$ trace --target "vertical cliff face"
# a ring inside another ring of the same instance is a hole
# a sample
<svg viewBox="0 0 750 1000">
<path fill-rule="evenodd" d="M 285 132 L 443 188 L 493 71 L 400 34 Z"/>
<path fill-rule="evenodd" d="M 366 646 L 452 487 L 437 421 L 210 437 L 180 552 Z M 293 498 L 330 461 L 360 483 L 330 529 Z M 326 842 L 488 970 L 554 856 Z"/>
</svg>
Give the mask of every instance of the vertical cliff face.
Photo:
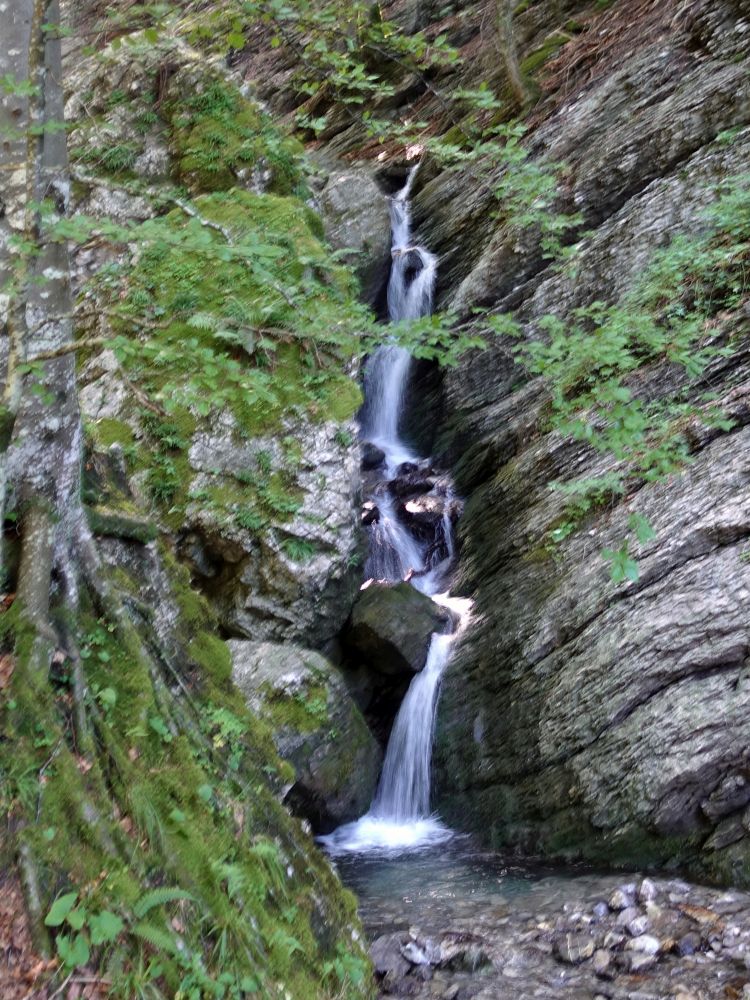
<svg viewBox="0 0 750 1000">
<path fill-rule="evenodd" d="M 506 345 L 495 342 L 446 377 L 442 449 L 468 502 L 463 522 L 462 587 L 475 598 L 475 619 L 449 669 L 441 698 L 437 754 L 441 812 L 451 821 L 486 834 L 496 844 L 627 863 L 680 861 L 719 878 L 747 881 L 750 786 L 747 601 L 750 596 L 750 472 L 747 455 L 750 410 L 750 320 L 746 295 L 714 312 L 705 337 L 726 347 L 689 389 L 678 366 L 655 358 L 632 373 L 628 386 L 642 399 L 696 398 L 709 389 L 733 426 L 721 431 L 694 421 L 685 429 L 691 455 L 685 471 L 651 485 L 631 479 L 624 493 L 609 496 L 573 518 L 551 485 L 612 472 L 616 463 L 550 429 L 550 401 L 544 385 L 525 376 Z M 624 303 L 658 251 L 706 227 L 704 211 L 746 167 L 750 150 L 749 4 L 741 2 L 613 4 L 548 64 L 547 88 L 533 113 L 529 145 L 536 156 L 566 161 L 563 199 L 582 213 L 586 230 L 577 247 L 574 271 L 550 268 L 503 225 L 486 221 L 489 193 L 463 176 L 437 174 L 417 196 L 422 225 L 443 263 L 443 301 L 463 311 L 480 304 L 494 311 L 515 310 L 527 338 L 543 337 L 543 315 L 569 322 L 580 306 Z M 648 517 L 657 534 L 638 548 L 639 579 L 613 584 L 600 552 L 617 545 L 634 510 Z M 735 216 L 737 227 L 747 225 L 746 200 Z"/>
</svg>

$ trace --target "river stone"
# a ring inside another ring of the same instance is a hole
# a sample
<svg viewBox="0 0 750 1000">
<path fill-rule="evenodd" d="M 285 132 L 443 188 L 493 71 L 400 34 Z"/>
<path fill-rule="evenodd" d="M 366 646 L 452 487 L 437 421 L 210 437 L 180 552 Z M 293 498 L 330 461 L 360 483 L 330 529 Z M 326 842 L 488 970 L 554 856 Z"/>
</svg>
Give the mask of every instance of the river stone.
<svg viewBox="0 0 750 1000">
<path fill-rule="evenodd" d="M 449 627 L 451 616 L 428 597 L 406 583 L 391 585 L 374 583 L 361 591 L 353 607 L 349 624 L 345 634 L 345 641 L 352 654 L 367 663 L 372 669 L 387 675 L 418 673 L 424 666 L 433 632 L 445 632 Z"/>
<path fill-rule="evenodd" d="M 324 833 L 365 813 L 374 793 L 381 763 L 381 751 L 350 695 L 339 671 L 319 653 L 290 643 L 284 644 L 233 640 L 228 642 L 233 662 L 233 678 L 252 708 L 268 721 L 279 755 L 291 763 L 297 775 L 286 795 L 286 802 L 294 812 L 308 819 L 317 832 Z"/>
<path fill-rule="evenodd" d="M 622 927 L 627 925 L 639 916 L 639 910 L 634 906 L 628 905 L 618 913 L 616 920 L 616 925 Z M 616 909 L 616 907 L 612 907 L 612 909 Z"/>
<path fill-rule="evenodd" d="M 369 167 L 362 165 L 338 165 L 329 171 L 327 181 L 318 198 L 318 205 L 322 215 L 328 241 L 337 250 L 346 251 L 343 261 L 353 266 L 361 282 L 363 299 L 368 302 L 373 302 L 386 281 L 390 262 L 390 247 L 391 239 L 389 202 L 378 186 Z"/>
<path fill-rule="evenodd" d="M 626 886 L 616 890 L 611 896 L 609 900 L 609 906 L 611 910 L 618 911 L 623 911 L 633 909 L 633 905 L 634 897 L 632 892 L 626 890 Z M 636 915 L 637 911 L 628 915 L 629 920 Z"/>
<path fill-rule="evenodd" d="M 635 938 L 646 933 L 650 926 L 649 918 L 645 915 L 641 914 L 630 920 L 626 925 L 629 933 Z"/>
<path fill-rule="evenodd" d="M 381 935 L 372 942 L 369 952 L 376 975 L 383 977 L 388 975 L 394 979 L 400 979 L 408 973 L 412 965 L 403 955 L 401 950 L 409 941 L 409 935 L 403 932 Z"/>
<path fill-rule="evenodd" d="M 658 953 L 660 949 L 660 944 L 659 940 L 651 935 L 646 934 L 642 934 L 628 941 L 625 946 L 626 950 L 641 952 L 645 954 L 654 955 Z"/>
<path fill-rule="evenodd" d="M 584 934 L 570 934 L 565 935 L 555 942 L 555 952 L 561 961 L 571 964 L 578 964 L 592 957 L 596 947 L 593 939 Z"/>
<path fill-rule="evenodd" d="M 651 902 L 656 899 L 657 893 L 657 889 L 655 884 L 650 878 L 644 878 L 641 883 L 638 890 L 638 897 L 641 902 L 646 903 Z"/>
<path fill-rule="evenodd" d="M 384 464 L 386 457 L 385 452 L 379 447 L 371 442 L 364 442 L 362 445 L 362 452 L 361 467 L 363 471 L 370 471 L 380 467 Z"/>
<path fill-rule="evenodd" d="M 598 949 L 593 953 L 592 966 L 596 975 L 604 978 L 608 976 L 610 969 L 611 962 L 609 952 L 603 949 Z"/>
</svg>

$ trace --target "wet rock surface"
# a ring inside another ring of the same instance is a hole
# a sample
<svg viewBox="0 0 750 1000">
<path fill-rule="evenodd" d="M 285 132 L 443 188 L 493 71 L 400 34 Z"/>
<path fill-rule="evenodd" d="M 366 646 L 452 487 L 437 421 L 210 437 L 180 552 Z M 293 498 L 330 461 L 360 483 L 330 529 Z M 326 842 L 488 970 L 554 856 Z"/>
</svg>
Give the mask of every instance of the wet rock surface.
<svg viewBox="0 0 750 1000">
<path fill-rule="evenodd" d="M 354 605 L 345 636 L 345 642 L 352 658 L 367 663 L 373 670 L 388 675 L 412 674 L 420 671 L 425 663 L 432 633 L 450 631 L 451 620 L 449 612 L 438 606 L 428 597 L 405 583 L 392 585 L 375 583 L 362 590 Z"/>
<path fill-rule="evenodd" d="M 442 572 L 447 581 L 455 565 L 453 540 L 457 524 L 463 510 L 463 502 L 455 494 L 452 479 L 444 472 L 434 467 L 428 459 L 403 462 L 390 479 L 383 479 L 385 455 L 369 442 L 363 445 L 362 461 L 364 502 L 361 513 L 361 523 L 365 527 L 380 523 L 383 516 L 395 518 L 422 549 L 422 555 L 414 564 L 401 566 L 401 575 L 405 580 L 424 575 L 440 563 L 445 563 Z M 374 539 L 370 544 L 371 557 L 365 568 L 366 575 L 377 579 L 380 565 L 378 557 L 379 541 Z M 395 575 L 396 567 L 387 567 Z"/>
<path fill-rule="evenodd" d="M 537 883 L 529 892 L 506 904 L 499 898 L 491 905 L 455 899 L 450 927 L 429 926 L 429 909 L 422 914 L 426 924 L 378 935 L 371 923 L 385 917 L 386 910 L 369 910 L 365 900 L 365 919 L 373 936 L 371 952 L 381 997 L 411 996 L 443 1000 L 520 1000 L 569 998 L 576 1000 L 723 1000 L 750 996 L 750 894 L 695 886 L 676 879 L 636 878 L 622 885 L 615 876 L 588 876 L 568 879 L 552 878 Z"/>
<path fill-rule="evenodd" d="M 560 545 L 552 535 L 567 515 L 561 498 L 548 485 L 607 474 L 615 464 L 547 429 L 544 386 L 524 378 L 507 344 L 496 341 L 446 377 L 441 461 L 452 467 L 467 507 L 461 522 L 461 589 L 475 598 L 476 625 L 464 635 L 444 679 L 436 747 L 440 808 L 449 821 L 479 831 L 491 844 L 595 861 L 662 865 L 673 861 L 728 884 L 747 883 L 750 837 L 746 826 L 750 692 L 746 677 L 750 640 L 744 609 L 750 595 L 750 482 L 746 458 L 750 410 L 747 302 L 716 318 L 733 356 L 711 362 L 705 380 L 734 424 L 725 434 L 698 424 L 687 432 L 692 461 L 681 475 L 628 492 L 587 515 Z M 484 302 L 501 311 L 514 308 L 527 337 L 538 337 L 542 316 L 566 317 L 597 299 L 615 303 L 634 285 L 657 247 L 693 230 L 721 180 L 744 169 L 750 148 L 747 49 L 737 45 L 748 29 L 746 2 L 641 5 L 659 39 L 624 32 L 617 60 L 593 59 L 586 79 L 573 84 L 549 116 L 540 111 L 532 148 L 562 154 L 571 167 L 569 192 L 590 229 L 580 243 L 576 277 L 546 270 L 527 246 L 501 228 L 477 250 L 452 304 Z M 471 193 L 455 200 L 448 191 L 455 180 L 439 174 L 418 193 L 429 237 L 455 261 L 464 260 L 459 213 L 474 211 Z M 649 518 L 657 536 L 637 550 L 640 580 L 614 586 L 601 550 L 617 547 L 634 510 Z M 638 389 L 653 398 L 669 398 L 682 377 L 673 366 L 658 363 L 643 375 Z M 732 145 L 717 138 L 723 129 L 736 129 Z M 624 30 L 613 7 L 612 32 Z M 478 234 L 469 226 L 464 241 L 474 243 Z"/>
</svg>

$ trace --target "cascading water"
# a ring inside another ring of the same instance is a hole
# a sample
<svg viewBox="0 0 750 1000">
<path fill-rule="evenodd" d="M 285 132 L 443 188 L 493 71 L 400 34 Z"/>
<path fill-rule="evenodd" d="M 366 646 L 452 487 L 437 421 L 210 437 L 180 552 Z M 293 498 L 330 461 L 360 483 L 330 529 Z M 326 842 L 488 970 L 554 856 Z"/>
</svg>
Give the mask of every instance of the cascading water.
<svg viewBox="0 0 750 1000">
<path fill-rule="evenodd" d="M 430 764 L 440 681 L 455 639 L 468 618 L 469 602 L 443 593 L 455 550 L 451 514 L 453 495 L 449 486 L 444 489 L 443 514 L 436 526 L 432 543 L 418 539 L 398 517 L 389 486 L 406 462 L 418 470 L 420 459 L 400 440 L 399 431 L 411 361 L 409 353 L 395 344 L 379 348 L 368 362 L 365 373 L 366 406 L 360 435 L 384 453 L 385 478 L 372 494 L 379 516 L 370 529 L 370 546 L 365 571 L 369 579 L 392 582 L 410 578 L 411 584 L 451 612 L 457 627 L 449 634 L 433 634 L 425 666 L 413 679 L 395 719 L 377 792 L 367 815 L 320 839 L 332 853 L 419 847 L 448 840 L 453 834 L 430 812 Z M 387 295 L 389 317 L 392 322 L 414 320 L 431 313 L 438 260 L 423 247 L 412 245 L 409 195 L 418 166 L 410 171 L 405 186 L 391 199 L 392 263 Z"/>
</svg>

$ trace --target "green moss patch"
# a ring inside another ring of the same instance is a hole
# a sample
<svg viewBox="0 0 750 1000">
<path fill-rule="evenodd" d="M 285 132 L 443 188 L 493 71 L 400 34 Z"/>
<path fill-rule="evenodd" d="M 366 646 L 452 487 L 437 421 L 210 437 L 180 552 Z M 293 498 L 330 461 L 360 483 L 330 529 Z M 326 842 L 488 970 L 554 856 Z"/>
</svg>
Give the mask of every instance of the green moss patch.
<svg viewBox="0 0 750 1000">
<path fill-rule="evenodd" d="M 175 177 L 195 193 L 227 190 L 236 184 L 240 175 L 250 175 L 255 170 L 268 171 L 268 189 L 279 194 L 304 193 L 304 184 L 300 164 L 301 145 L 294 139 L 281 135 L 259 108 L 241 96 L 236 89 L 219 80 L 212 80 L 193 94 L 175 94 L 167 103 L 165 110 L 171 125 L 171 146 L 175 161 Z"/>
<path fill-rule="evenodd" d="M 522 60 L 520 66 L 522 73 L 526 76 L 531 76 L 558 51 L 557 50 L 567 43 L 570 39 L 568 35 L 563 33 L 554 33 L 545 40 L 542 46 L 535 50 Z"/>
</svg>

